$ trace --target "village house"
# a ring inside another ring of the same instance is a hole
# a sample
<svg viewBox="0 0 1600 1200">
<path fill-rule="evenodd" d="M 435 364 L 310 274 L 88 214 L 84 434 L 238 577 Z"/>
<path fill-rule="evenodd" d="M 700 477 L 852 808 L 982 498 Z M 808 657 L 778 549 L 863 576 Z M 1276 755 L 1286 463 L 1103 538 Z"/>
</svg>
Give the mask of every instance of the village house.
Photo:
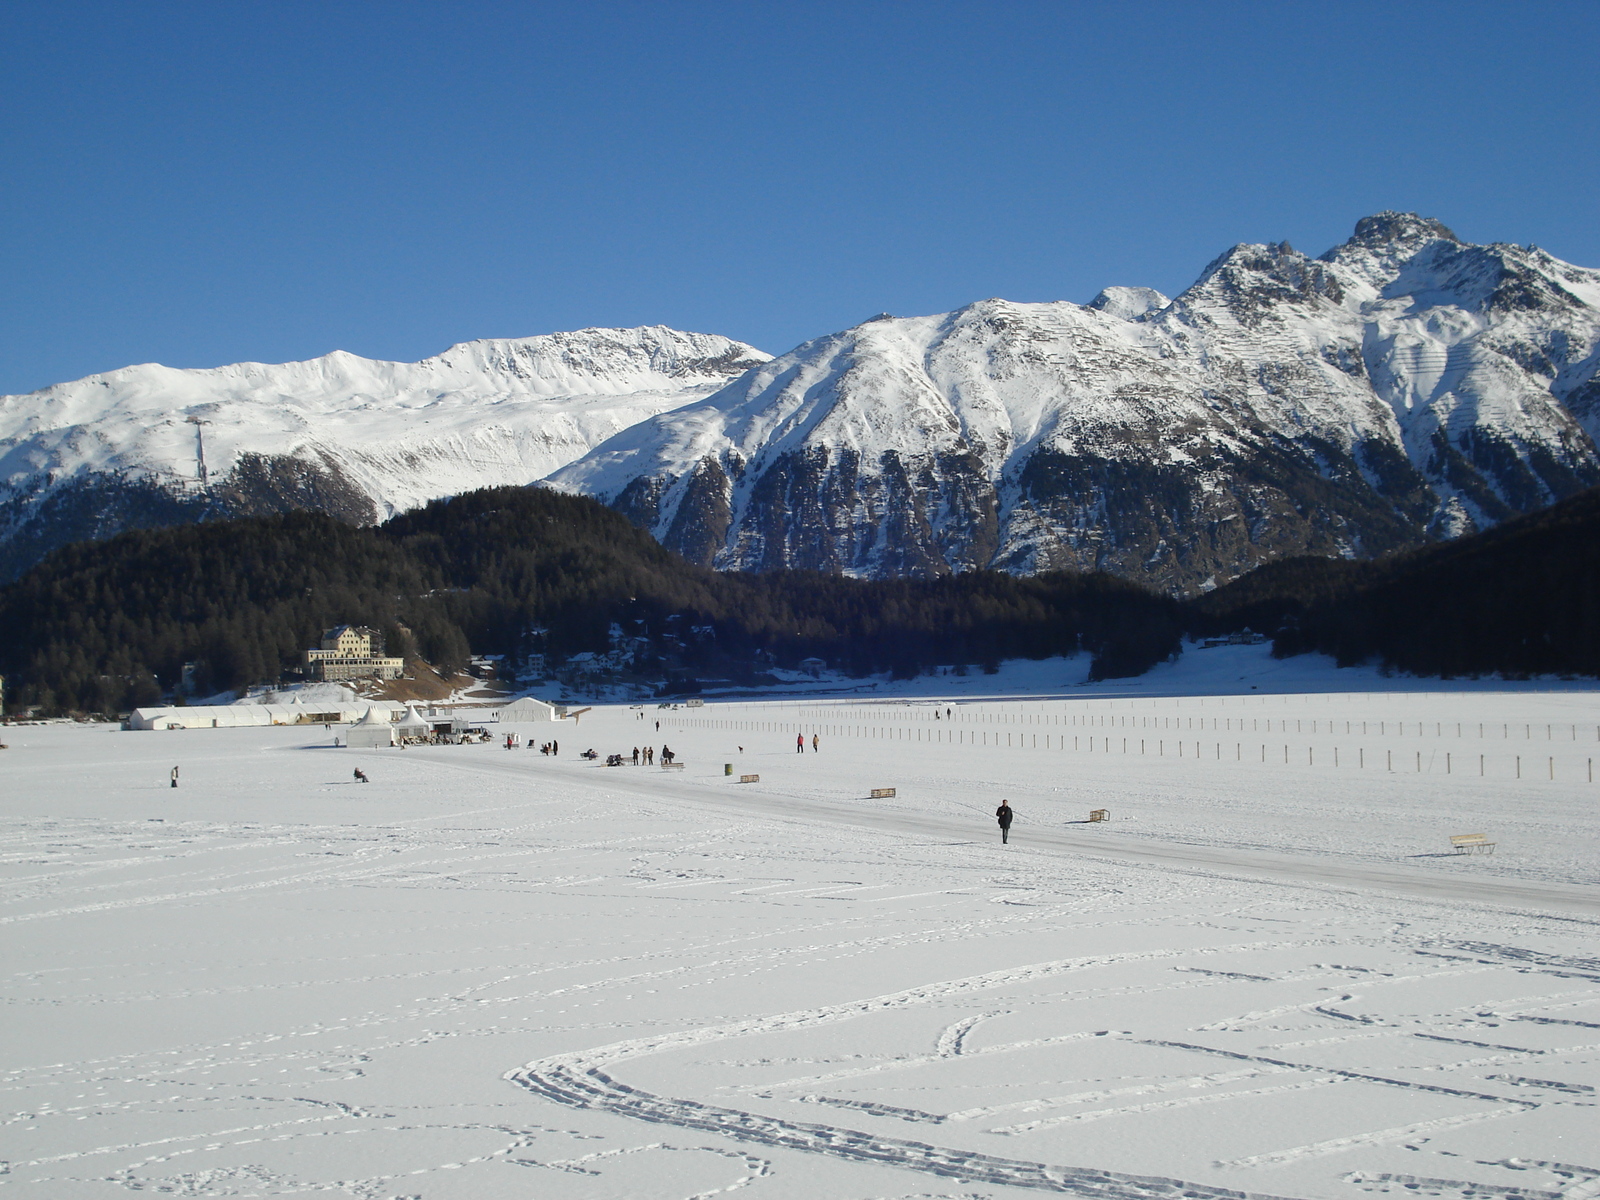
<svg viewBox="0 0 1600 1200">
<path fill-rule="evenodd" d="M 1222 637 L 1203 639 L 1202 648 L 1212 648 L 1227 645 L 1258 645 L 1267 641 L 1267 636 L 1253 632 L 1248 627 L 1241 631 L 1234 632 Z"/>
<path fill-rule="evenodd" d="M 402 673 L 404 664 L 401 658 L 384 656 L 382 638 L 374 629 L 344 625 L 327 631 L 321 640 L 320 648 L 304 651 L 304 665 L 311 678 L 324 681 L 338 681 L 362 678 L 397 679 Z"/>
</svg>

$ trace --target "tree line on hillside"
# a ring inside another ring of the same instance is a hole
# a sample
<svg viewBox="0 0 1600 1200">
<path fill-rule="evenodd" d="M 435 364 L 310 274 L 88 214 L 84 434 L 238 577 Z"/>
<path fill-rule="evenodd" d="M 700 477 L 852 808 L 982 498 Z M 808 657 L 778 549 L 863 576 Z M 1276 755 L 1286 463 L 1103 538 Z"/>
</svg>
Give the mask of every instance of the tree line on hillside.
<svg viewBox="0 0 1600 1200">
<path fill-rule="evenodd" d="M 139 532 L 64 548 L 0 591 L 0 672 L 8 677 L 7 706 L 42 711 L 111 713 L 160 702 L 189 671 L 194 693 L 204 694 L 277 679 L 331 626 L 349 622 L 379 627 L 392 653 L 423 658 L 445 670 L 460 669 L 472 653 L 555 659 L 608 648 L 614 625 L 672 645 L 671 667 L 685 677 L 755 658 L 789 668 L 815 655 L 858 675 L 888 671 L 905 677 L 940 664 L 994 665 L 1008 657 L 1042 657 L 1088 649 L 1101 676 L 1133 675 L 1178 652 L 1184 621 L 1180 604 L 1113 577 L 1057 573 L 1027 579 L 983 571 L 940 580 L 863 581 L 815 573 L 721 574 L 693 566 L 597 502 L 538 489 L 499 488 L 438 501 L 373 528 L 356 528 L 311 511 Z M 710 629 L 710 637 L 667 639 L 673 629 Z"/>
<path fill-rule="evenodd" d="M 1301 557 L 1268 564 L 1190 605 L 1194 631 L 1212 633 L 1249 627 L 1274 634 L 1274 650 L 1282 657 L 1315 650 L 1329 655 L 1341 666 L 1375 662 L 1387 670 L 1448 678 L 1498 674 L 1513 678 L 1537 675 L 1600 676 L 1600 489 L 1590 489 L 1545 510 L 1516 519 L 1479 534 L 1370 563 Z"/>
<path fill-rule="evenodd" d="M 276 680 L 331 626 L 351 622 L 380 628 L 391 652 L 456 671 L 475 653 L 506 655 L 515 666 L 537 654 L 552 662 L 609 647 L 615 628 L 649 639 L 656 655 L 646 666 L 690 689 L 696 676 L 820 657 L 853 676 L 889 672 L 904 678 L 941 664 L 993 667 L 1002 659 L 1092 652 L 1095 678 L 1134 676 L 1178 652 L 1183 634 L 1212 635 L 1249 627 L 1272 635 L 1278 655 L 1321 650 L 1343 665 L 1368 662 L 1416 675 L 1600 675 L 1600 488 L 1472 537 L 1377 561 L 1296 558 L 1272 563 L 1194 601 L 1180 602 L 1111 576 L 1062 572 L 1024 578 L 982 571 L 932 580 L 865 581 L 812 572 L 718 573 L 688 564 L 613 511 L 588 499 L 536 489 L 499 488 L 437 501 L 374 528 L 356 528 L 311 511 L 133 533 L 64 548 L 0 591 L 0 660 L 9 710 L 113 713 L 162 701 L 188 672 L 198 695 Z"/>
</svg>

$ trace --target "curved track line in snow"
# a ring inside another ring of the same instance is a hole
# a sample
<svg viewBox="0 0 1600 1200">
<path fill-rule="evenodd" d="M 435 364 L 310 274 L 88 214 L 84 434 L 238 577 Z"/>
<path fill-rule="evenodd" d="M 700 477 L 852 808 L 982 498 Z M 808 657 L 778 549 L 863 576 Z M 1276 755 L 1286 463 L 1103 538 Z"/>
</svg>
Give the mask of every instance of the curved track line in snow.
<svg viewBox="0 0 1600 1200">
<path fill-rule="evenodd" d="M 1057 960 L 935 983 L 843 1004 L 788 1012 L 718 1026 L 653 1035 L 536 1060 L 504 1078 L 555 1103 L 729 1137 L 776 1149 L 789 1149 L 928 1172 L 968 1182 L 1104 1197 L 1108 1200 L 1166 1200 L 1180 1196 L 1210 1200 L 1278 1200 L 1266 1195 L 1212 1187 L 1164 1177 L 1129 1175 L 1092 1168 L 1059 1166 L 993 1156 L 821 1124 L 798 1122 L 646 1092 L 615 1079 L 603 1069 L 619 1062 L 739 1038 L 814 1027 L 878 1013 L 902 1010 L 1005 986 L 1049 978 L 1145 953 Z M 954 1057 L 955 1039 L 947 1029 L 940 1048 L 951 1052 L 937 1057 Z"/>
<path fill-rule="evenodd" d="M 536 1094 L 569 1106 L 607 1111 L 621 1116 L 724 1136 L 776 1149 L 797 1150 L 860 1162 L 924 1171 L 965 1182 L 1101 1197 L 1107 1200 L 1277 1200 L 1267 1195 L 1206 1186 L 1164 1177 L 1130 1175 L 1091 1168 L 1056 1166 L 939 1147 L 927 1143 L 878 1136 L 828 1125 L 796 1122 L 647 1093 L 622 1084 L 595 1068 L 581 1071 L 564 1065 L 516 1072 L 508 1077 Z"/>
<path fill-rule="evenodd" d="M 1403 1126 L 1366 1132 L 1347 1137 L 1332 1139 L 1273 1152 L 1218 1162 L 1217 1166 L 1227 1168 L 1270 1167 L 1286 1165 L 1301 1159 L 1339 1153 L 1355 1147 L 1405 1139 L 1512 1115 L 1508 1110 L 1491 1110 L 1423 1121 Z"/>
<path fill-rule="evenodd" d="M 1519 1112 L 1541 1107 L 1537 1102 L 1400 1079 L 1337 1067 L 1312 1065 L 1166 1039 L 1141 1039 L 1141 1044 L 1198 1052 L 1248 1062 L 1359 1081 L 1384 1085 L 1515 1107 Z"/>
</svg>

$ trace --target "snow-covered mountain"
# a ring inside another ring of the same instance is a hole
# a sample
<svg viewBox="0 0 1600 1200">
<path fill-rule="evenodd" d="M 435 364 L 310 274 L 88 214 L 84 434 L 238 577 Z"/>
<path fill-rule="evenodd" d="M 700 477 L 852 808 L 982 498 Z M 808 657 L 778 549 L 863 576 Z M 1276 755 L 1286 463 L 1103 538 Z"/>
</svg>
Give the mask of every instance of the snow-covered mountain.
<svg viewBox="0 0 1600 1200">
<path fill-rule="evenodd" d="M 595 329 L 518 339 L 471 341 L 416 364 L 374 361 L 339 351 L 310 361 L 273 365 L 246 363 L 205 370 L 181 370 L 153 364 L 133 366 L 24 395 L 0 396 L 0 579 L 67 541 L 211 517 L 318 507 L 355 522 L 373 521 L 443 495 L 490 485 L 531 483 L 641 420 L 704 397 L 770 356 L 726 337 L 651 328 Z"/>
<path fill-rule="evenodd" d="M 693 560 L 729 569 L 815 568 L 865 576 L 932 575 L 986 566 L 1024 573 L 1057 567 L 1102 568 L 1181 592 L 1219 584 L 1270 558 L 1296 553 L 1371 555 L 1487 526 L 1600 481 L 1600 272 L 1571 266 L 1532 246 L 1465 244 L 1437 221 L 1389 211 L 1361 220 L 1351 240 L 1313 260 L 1285 244 L 1234 246 L 1175 300 L 1145 288 L 1109 288 L 1088 305 L 988 300 L 936 317 L 876 318 L 761 364 L 708 398 L 643 420 L 552 475 L 549 484 L 602 498 Z"/>
</svg>

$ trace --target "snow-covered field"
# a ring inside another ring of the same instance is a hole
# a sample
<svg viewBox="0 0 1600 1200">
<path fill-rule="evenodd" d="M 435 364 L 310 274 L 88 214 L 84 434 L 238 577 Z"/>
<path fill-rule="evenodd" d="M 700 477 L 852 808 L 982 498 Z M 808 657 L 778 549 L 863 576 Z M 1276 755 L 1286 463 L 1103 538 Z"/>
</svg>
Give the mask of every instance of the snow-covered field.
<svg viewBox="0 0 1600 1200">
<path fill-rule="evenodd" d="M 559 758 L 495 745 L 378 751 L 335 749 L 321 727 L 141 733 L 72 726 L 8 728 L 3 752 L 5 1041 L 1 1195 L 43 1200 L 129 1195 L 480 1198 L 999 1198 L 1058 1191 L 1116 1198 L 1410 1194 L 1478 1199 L 1589 1200 L 1600 1194 L 1600 787 L 1587 774 L 1600 749 L 1600 693 L 1575 689 L 1279 694 L 1186 695 L 1175 673 L 1139 692 L 985 702 L 968 695 L 997 680 L 947 680 L 953 699 L 710 702 L 698 709 L 606 708 L 520 733 L 561 742 Z M 627 752 L 648 742 L 676 750 L 684 770 L 591 764 L 578 751 Z M 1169 670 L 1221 672 L 1262 658 L 1228 650 Z M 1018 810 L 1010 847 L 1001 845 L 991 812 L 1003 796 Z M 1495 854 L 1452 855 L 1449 835 L 1483 832 Z"/>
</svg>

